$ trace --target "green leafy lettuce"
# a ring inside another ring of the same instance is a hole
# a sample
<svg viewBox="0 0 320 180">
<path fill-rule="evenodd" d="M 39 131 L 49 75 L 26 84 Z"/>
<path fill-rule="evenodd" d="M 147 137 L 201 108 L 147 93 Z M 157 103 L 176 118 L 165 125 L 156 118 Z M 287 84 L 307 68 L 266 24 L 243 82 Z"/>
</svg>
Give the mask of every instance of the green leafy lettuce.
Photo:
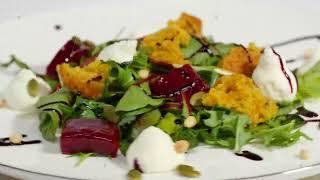
<svg viewBox="0 0 320 180">
<path fill-rule="evenodd" d="M 133 60 L 130 64 L 129 67 L 135 70 L 148 69 L 150 68 L 149 59 L 148 61 L 148 56 L 149 50 L 144 48 L 140 48 L 137 53 L 133 58 Z"/>
<path fill-rule="evenodd" d="M 49 141 L 54 141 L 57 139 L 56 136 L 56 132 L 60 125 L 64 123 L 64 121 L 71 117 L 73 113 L 73 109 L 71 105 L 72 96 L 70 92 L 64 90 L 60 90 L 60 91 L 54 93 L 46 96 L 41 97 L 37 103 L 36 106 L 40 111 L 39 116 L 40 124 L 39 128 L 41 133 L 42 133 L 43 138 Z"/>
<path fill-rule="evenodd" d="M 228 55 L 232 48 L 239 46 L 233 43 L 225 44 L 227 43 L 217 43 L 213 45 L 213 49 L 215 50 L 215 54 L 219 55 L 219 56 L 223 57 L 227 55 Z"/>
<path fill-rule="evenodd" d="M 169 112 L 161 119 L 160 118 L 159 124 L 156 126 L 158 127 L 168 134 L 169 134 L 169 135 L 174 133 L 178 131 L 181 127 L 180 125 L 175 123 L 175 122 L 178 118 L 177 116 Z"/>
<path fill-rule="evenodd" d="M 309 140 L 312 140 L 308 136 L 301 132 L 298 128 L 305 124 L 304 120 L 299 116 L 294 114 L 286 114 L 288 115 L 283 115 L 279 116 L 265 124 L 252 130 L 253 135 L 252 142 L 264 144 L 266 146 L 280 146 L 282 147 L 289 146 L 296 143 L 301 137 L 303 137 Z"/>
<path fill-rule="evenodd" d="M 121 114 L 121 120 L 120 124 L 123 124 L 123 121 L 127 123 L 133 121 L 137 115 L 143 114 L 152 110 L 158 107 L 163 104 L 164 100 L 159 98 L 157 99 L 151 97 L 146 94 L 140 87 L 136 86 L 131 86 L 126 92 L 116 105 L 116 109 L 115 110 Z"/>
<path fill-rule="evenodd" d="M 73 106 L 73 117 L 80 118 L 90 118 L 88 119 L 103 118 L 104 116 L 104 108 L 106 105 L 105 103 L 92 100 L 85 99 L 79 96 L 77 96 L 75 102 Z"/>
<path fill-rule="evenodd" d="M 95 154 L 93 153 L 76 153 L 78 154 L 73 154 L 69 156 L 68 155 L 68 159 L 70 157 L 74 157 L 78 158 L 78 160 L 76 164 L 75 163 L 75 167 L 77 167 L 81 165 L 84 161 L 90 157 L 95 156 Z"/>
<path fill-rule="evenodd" d="M 194 56 L 193 55 L 191 59 L 192 65 L 199 66 L 213 66 L 217 65 L 217 63 L 222 59 L 218 56 L 210 56 L 208 53 L 204 52 L 200 52 L 196 53 Z"/>
<path fill-rule="evenodd" d="M 210 111 L 202 112 L 198 117 L 203 120 L 205 125 L 212 128 L 210 131 L 200 131 L 200 135 L 205 143 L 211 145 L 224 147 L 235 150 L 235 151 L 239 151 L 243 145 L 247 144 L 251 138 L 251 134 L 247 127 L 250 125 L 250 120 L 248 116 L 243 114 L 231 113 L 226 111 L 224 112 L 219 110 L 217 111 L 212 110 Z"/>
<path fill-rule="evenodd" d="M 320 98 L 320 62 L 317 63 L 317 64 L 304 74 L 300 75 L 297 76 L 298 80 L 299 87 L 298 90 L 298 97 L 302 99 L 309 98 Z"/>
<path fill-rule="evenodd" d="M 195 53 L 202 47 L 202 45 L 199 41 L 194 38 L 191 38 L 188 45 L 184 47 L 181 48 L 181 52 L 183 53 L 184 57 L 185 58 L 189 58 Z"/>
<path fill-rule="evenodd" d="M 201 141 L 210 145 L 223 147 L 231 149 L 235 151 L 240 151 L 243 146 L 250 143 L 264 144 L 266 146 L 289 146 L 297 142 L 302 137 L 310 139 L 308 136 L 301 132 L 298 128 L 305 124 L 304 120 L 300 116 L 293 114 L 287 114 L 279 115 L 273 119 L 263 124 L 253 127 L 250 126 L 250 119 L 247 115 L 241 114 L 223 109 L 217 108 L 211 110 L 201 110 L 197 113 L 197 117 L 206 129 L 203 128 L 199 130 Z"/>
<path fill-rule="evenodd" d="M 187 140 L 190 144 L 190 148 L 192 148 L 196 147 L 199 143 L 199 132 L 200 132 L 199 130 L 183 128 L 181 128 L 172 136 L 174 141 L 183 140 Z"/>
</svg>

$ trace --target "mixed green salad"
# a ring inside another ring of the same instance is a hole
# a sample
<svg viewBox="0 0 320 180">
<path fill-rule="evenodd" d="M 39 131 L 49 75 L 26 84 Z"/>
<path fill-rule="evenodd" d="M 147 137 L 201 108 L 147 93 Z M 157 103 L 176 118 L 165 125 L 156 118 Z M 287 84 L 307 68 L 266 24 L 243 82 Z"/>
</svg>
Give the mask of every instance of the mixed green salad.
<svg viewBox="0 0 320 180">
<path fill-rule="evenodd" d="M 180 164 L 185 152 L 202 144 L 229 149 L 240 154 L 246 144 L 260 144 L 267 146 L 287 147 L 296 143 L 302 138 L 312 140 L 308 135 L 299 130 L 311 118 L 317 122 L 317 114 L 303 108 L 305 98 L 320 98 L 320 57 L 315 54 L 308 61 L 314 63 L 308 70 L 291 72 L 287 67 L 286 61 L 271 47 L 258 47 L 253 43 L 246 46 L 240 44 L 217 42 L 203 35 L 201 20 L 184 12 L 179 19 L 169 21 L 167 27 L 156 32 L 137 39 L 116 39 L 97 45 L 89 41 L 82 41 L 74 36 L 61 48 L 48 66 L 46 74 L 40 75 L 31 71 L 28 66 L 14 56 L 9 63 L 0 65 L 6 67 L 15 62 L 22 70 L 9 86 L 5 98 L 9 107 L 25 111 L 38 110 L 40 123 L 39 128 L 45 141 L 55 142 L 60 138 L 61 151 L 65 154 L 77 154 L 88 155 L 97 154 L 116 157 L 119 151 L 126 156 L 130 167 L 143 172 L 159 172 L 172 169 Z M 141 158 L 139 154 L 147 156 L 152 153 L 156 156 L 172 156 L 167 154 L 157 154 L 157 148 L 169 148 L 170 142 L 178 157 L 172 162 L 163 162 L 165 166 L 149 167 L 149 163 L 163 163 L 153 157 Z M 180 153 L 177 149 L 177 142 L 184 148 Z M 161 139 L 166 139 L 164 144 L 160 144 Z M 139 142 L 145 146 L 140 149 Z M 17 92 L 21 95 L 13 97 Z M 22 93 L 21 88 L 25 89 Z"/>
</svg>

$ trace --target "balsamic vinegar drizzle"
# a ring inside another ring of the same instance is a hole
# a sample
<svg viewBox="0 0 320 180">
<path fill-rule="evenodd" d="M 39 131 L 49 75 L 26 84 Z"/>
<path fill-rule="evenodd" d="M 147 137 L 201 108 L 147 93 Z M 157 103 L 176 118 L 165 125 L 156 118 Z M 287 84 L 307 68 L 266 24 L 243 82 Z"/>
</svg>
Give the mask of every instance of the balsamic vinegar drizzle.
<svg viewBox="0 0 320 180">
<path fill-rule="evenodd" d="M 35 140 L 25 141 L 21 141 L 21 143 L 20 144 L 16 144 L 12 143 L 9 141 L 9 137 L 4 137 L 6 138 L 0 138 L 0 146 L 17 146 L 21 145 L 36 144 L 41 143 L 41 140 Z M 27 137 L 27 135 L 23 134 L 22 136 L 23 138 Z"/>
<path fill-rule="evenodd" d="M 297 109 L 298 112 L 296 114 L 311 118 L 313 117 L 317 117 L 319 115 L 317 113 L 310 111 L 306 109 L 302 106 L 298 108 Z"/>
<path fill-rule="evenodd" d="M 301 37 L 295 38 L 281 42 L 277 43 L 271 45 L 272 48 L 283 46 L 294 43 L 298 42 L 312 39 L 316 39 L 320 40 L 320 34 L 316 34 L 314 35 L 303 36 Z"/>
<path fill-rule="evenodd" d="M 287 73 L 284 68 L 284 64 L 283 64 L 281 56 L 272 48 L 271 48 L 273 52 L 276 56 L 278 56 L 280 63 L 281 69 L 283 73 L 288 81 L 290 86 L 291 93 L 293 93 L 293 87 L 291 79 Z"/>
<path fill-rule="evenodd" d="M 271 45 L 272 48 L 275 48 L 291 44 L 303 41 L 314 39 L 320 40 L 320 34 L 314 34 L 316 35 L 312 35 L 304 36 L 300 37 L 287 40 L 282 42 L 276 43 Z M 301 57 L 296 57 L 298 58 L 293 58 L 285 61 L 289 63 L 294 62 L 301 59 Z"/>
<path fill-rule="evenodd" d="M 256 161 L 260 161 L 264 159 L 260 156 L 256 154 L 249 151 L 244 150 L 244 151 L 237 153 L 235 153 L 235 155 L 244 157 L 248 159 Z"/>
</svg>

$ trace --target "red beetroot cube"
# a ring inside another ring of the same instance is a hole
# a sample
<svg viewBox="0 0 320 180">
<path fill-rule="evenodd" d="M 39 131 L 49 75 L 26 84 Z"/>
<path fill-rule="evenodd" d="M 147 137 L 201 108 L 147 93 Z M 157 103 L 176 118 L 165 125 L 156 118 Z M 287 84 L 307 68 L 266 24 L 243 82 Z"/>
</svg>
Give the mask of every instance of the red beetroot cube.
<svg viewBox="0 0 320 180">
<path fill-rule="evenodd" d="M 119 148 L 120 140 L 120 135 L 119 128 L 115 124 L 111 123 L 106 123 L 99 119 L 73 119 L 68 121 L 62 132 L 60 142 L 61 150 L 63 154 L 74 154 L 82 152 L 83 153 L 89 153 L 89 152 L 108 156 L 115 157 L 117 156 L 117 152 Z"/>
<path fill-rule="evenodd" d="M 181 101 L 182 97 L 181 98 L 181 93 L 187 91 L 189 96 L 200 91 L 208 91 L 209 87 L 192 68 L 190 65 L 184 65 L 183 67 L 174 69 L 167 74 L 163 74 L 157 75 L 149 81 L 150 88 L 152 92 L 153 95 L 162 96 L 169 98 L 173 98 L 176 101 Z"/>
<path fill-rule="evenodd" d="M 82 42 L 78 39 L 77 38 L 73 38 L 65 43 L 63 47 L 60 49 L 47 67 L 47 75 L 48 75 L 53 78 L 55 78 L 57 77 L 56 66 L 62 63 L 67 62 L 71 62 L 77 64 L 79 64 L 82 57 L 85 57 L 89 52 L 91 48 L 91 47 L 86 44 Z"/>
</svg>

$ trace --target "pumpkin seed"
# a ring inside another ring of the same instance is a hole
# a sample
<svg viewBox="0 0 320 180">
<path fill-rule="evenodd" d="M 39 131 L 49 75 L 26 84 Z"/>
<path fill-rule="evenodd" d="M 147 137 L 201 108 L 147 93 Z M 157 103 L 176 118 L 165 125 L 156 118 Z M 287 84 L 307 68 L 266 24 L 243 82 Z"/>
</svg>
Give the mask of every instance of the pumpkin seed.
<svg viewBox="0 0 320 180">
<path fill-rule="evenodd" d="M 129 180 L 141 180 L 142 178 L 141 172 L 135 169 L 133 169 L 129 171 L 127 175 L 128 179 Z"/>
<path fill-rule="evenodd" d="M 186 165 L 180 165 L 176 168 L 178 172 L 181 176 L 190 177 L 197 177 L 201 175 L 199 171 L 195 170 L 192 166 Z"/>
</svg>

